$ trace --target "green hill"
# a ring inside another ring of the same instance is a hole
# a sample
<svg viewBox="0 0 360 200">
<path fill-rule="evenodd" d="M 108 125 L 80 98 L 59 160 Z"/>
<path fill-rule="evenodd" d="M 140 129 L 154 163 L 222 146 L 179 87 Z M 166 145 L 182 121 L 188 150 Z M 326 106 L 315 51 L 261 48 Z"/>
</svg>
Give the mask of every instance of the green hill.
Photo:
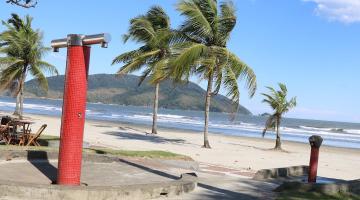
<svg viewBox="0 0 360 200">
<path fill-rule="evenodd" d="M 88 102 L 99 102 L 109 104 L 131 105 L 138 106 L 152 106 L 154 92 L 154 88 L 145 81 L 139 88 L 138 83 L 139 77 L 134 75 L 129 75 L 121 77 L 120 78 L 110 74 L 97 74 L 95 75 L 90 75 L 88 79 Z M 199 110 L 203 110 L 204 106 L 204 101 L 205 91 L 199 86 L 191 82 L 188 84 L 174 86 L 171 81 L 165 81 L 160 84 L 160 89 L 159 106 L 163 108 L 172 109 Z M 61 99 L 64 85 L 64 77 L 62 74 L 61 76 L 48 77 L 49 90 L 47 93 L 39 89 L 37 81 L 33 80 L 26 82 L 25 94 L 29 97 L 43 97 L 48 98 Z M 221 95 L 217 95 L 212 100 L 211 111 L 218 112 L 230 112 L 231 108 L 231 101 L 227 98 Z M 244 114 L 251 114 L 249 110 L 242 106 L 239 107 L 239 113 Z"/>
</svg>

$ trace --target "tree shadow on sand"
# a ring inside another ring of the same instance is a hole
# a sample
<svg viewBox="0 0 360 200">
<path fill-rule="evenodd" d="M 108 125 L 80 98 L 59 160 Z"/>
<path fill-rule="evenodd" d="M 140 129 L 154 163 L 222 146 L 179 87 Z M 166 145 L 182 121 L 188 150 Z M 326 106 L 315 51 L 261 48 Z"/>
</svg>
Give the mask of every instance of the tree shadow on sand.
<svg viewBox="0 0 360 200">
<path fill-rule="evenodd" d="M 154 143 L 159 143 L 164 144 L 164 143 L 183 144 L 187 144 L 187 142 L 185 140 L 181 139 L 170 139 L 155 135 L 145 135 L 135 133 L 131 133 L 120 131 L 116 132 L 107 132 L 103 134 L 111 135 L 115 136 L 120 139 L 135 140 L 146 141 Z"/>
</svg>

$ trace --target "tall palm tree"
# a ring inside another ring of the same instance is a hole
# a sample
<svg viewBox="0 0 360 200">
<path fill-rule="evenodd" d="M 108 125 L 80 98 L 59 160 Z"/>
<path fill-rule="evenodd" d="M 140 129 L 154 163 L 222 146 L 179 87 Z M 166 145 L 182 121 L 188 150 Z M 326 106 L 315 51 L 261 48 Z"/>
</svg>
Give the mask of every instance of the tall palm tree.
<svg viewBox="0 0 360 200">
<path fill-rule="evenodd" d="M 174 44 L 173 51 L 174 60 L 172 58 L 172 73 L 176 80 L 185 80 L 194 74 L 207 81 L 207 88 L 205 102 L 204 148 L 211 148 L 209 143 L 208 136 L 209 113 L 210 109 L 211 97 L 217 94 L 222 86 L 227 92 L 227 96 L 230 97 L 234 104 L 234 111 L 237 111 L 239 103 L 239 90 L 238 79 L 245 79 L 246 85 L 249 91 L 249 96 L 252 97 L 256 90 L 256 76 L 252 69 L 227 48 L 227 43 L 229 40 L 231 32 L 236 24 L 236 18 L 234 6 L 231 1 L 222 2 L 218 4 L 216 0 L 181 0 L 177 6 L 177 8 L 185 19 L 176 35 L 171 39 Z"/>
<path fill-rule="evenodd" d="M 295 107 L 297 103 L 296 98 L 296 97 L 290 98 L 292 99 L 288 102 L 286 98 L 287 96 L 287 88 L 285 84 L 279 83 L 280 90 L 275 90 L 275 89 L 271 87 L 266 87 L 268 88 L 270 93 L 266 94 L 262 93 L 262 94 L 265 98 L 262 102 L 269 104 L 274 111 L 274 113 L 273 114 L 269 116 L 268 120 L 266 122 L 265 127 L 262 133 L 263 137 L 265 136 L 266 131 L 270 128 L 272 128 L 276 130 L 276 142 L 275 149 L 277 150 L 281 150 L 281 149 L 280 126 L 282 117 L 282 115 L 289 111 L 290 109 Z"/>
<path fill-rule="evenodd" d="M 43 37 L 41 32 L 32 28 L 32 19 L 29 15 L 22 19 L 14 13 L 11 18 L 6 22 L 2 21 L 3 25 L 8 29 L 0 34 L 0 53 L 5 55 L 4 57 L 0 57 L 0 63 L 3 67 L 0 77 L 0 90 L 8 89 L 12 88 L 12 89 L 17 97 L 17 102 L 19 103 L 19 107 L 15 109 L 15 114 L 18 114 L 21 119 L 23 116 L 24 84 L 28 74 L 29 74 L 37 80 L 41 88 L 48 90 L 48 84 L 44 72 L 48 72 L 51 74 L 58 74 L 58 72 L 54 66 L 42 60 L 45 53 L 49 52 L 51 48 L 44 47 L 42 41 Z"/>
<path fill-rule="evenodd" d="M 10 93 L 16 96 L 16 105 L 15 110 L 13 114 L 19 116 L 20 110 L 20 92 L 17 92 L 20 90 L 17 90 L 19 82 L 19 80 L 15 80 L 15 78 L 10 85 L 6 86 Z M 7 21 L 9 25 L 12 25 L 15 30 L 19 32 L 20 28 L 30 28 L 26 26 L 25 26 L 24 22 L 17 14 L 13 13 L 12 13 L 10 18 Z M 2 46 L 7 44 L 6 42 L 2 44 L 0 44 L 0 46 Z M 12 30 L 7 30 L 10 31 Z M 4 34 L 6 33 L 1 33 Z"/>
<path fill-rule="evenodd" d="M 152 134 L 157 134 L 157 118 L 159 95 L 159 89 L 160 83 L 164 78 L 163 68 L 167 66 L 169 62 L 170 52 L 170 40 L 171 36 L 170 19 L 163 9 L 158 6 L 154 6 L 145 14 L 131 19 L 128 33 L 123 36 L 124 42 L 126 42 L 130 39 L 142 45 L 139 49 L 124 53 L 118 56 L 113 60 L 112 65 L 120 63 L 124 64 L 116 74 L 122 75 L 143 69 L 142 75 L 138 84 L 139 87 L 145 79 L 145 78 L 150 77 L 150 82 L 155 86 L 155 90 L 153 110 L 153 115 Z"/>
</svg>

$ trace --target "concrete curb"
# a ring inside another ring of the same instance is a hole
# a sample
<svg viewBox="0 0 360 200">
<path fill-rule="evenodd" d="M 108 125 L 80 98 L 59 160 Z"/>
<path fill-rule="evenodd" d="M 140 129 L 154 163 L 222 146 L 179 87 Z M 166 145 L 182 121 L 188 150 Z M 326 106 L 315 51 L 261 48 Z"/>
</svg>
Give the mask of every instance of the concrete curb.
<svg viewBox="0 0 360 200">
<path fill-rule="evenodd" d="M 328 183 L 324 184 L 318 183 L 313 183 L 291 182 L 285 182 L 273 191 L 276 191 L 274 192 L 290 191 L 311 192 L 317 192 L 330 195 L 334 195 L 338 193 L 350 193 L 358 195 L 360 195 L 360 180 L 356 180 L 352 181 L 344 181 L 337 183 Z"/>
<path fill-rule="evenodd" d="M 299 177 L 308 175 L 309 167 L 305 165 L 300 166 L 294 166 L 283 168 L 276 168 L 259 170 L 252 179 L 262 181 L 267 180 L 271 181 L 272 180 L 277 180 L 283 183 L 273 191 L 278 192 L 288 191 L 309 192 L 317 192 L 325 194 L 332 195 L 336 194 L 340 192 L 345 193 L 351 193 L 355 194 L 360 195 L 360 180 L 346 181 L 345 180 L 333 179 L 336 182 L 332 183 L 311 183 L 295 181 L 290 181 L 287 178 Z"/>
<path fill-rule="evenodd" d="M 305 165 L 301 165 L 303 166 L 294 166 L 282 168 L 279 168 L 265 169 L 257 171 L 253 178 L 255 180 L 264 180 L 269 179 L 284 178 L 292 176 L 300 176 L 307 175 L 309 170 L 309 167 Z"/>
<path fill-rule="evenodd" d="M 112 200 L 122 199 L 126 200 L 143 199 L 147 199 L 163 197 L 174 196 L 189 192 L 194 190 L 197 184 L 192 176 L 184 174 L 179 180 L 159 183 L 148 184 L 128 185 L 112 187 L 90 186 L 73 186 L 47 185 L 20 183 L 12 182 L 12 183 L 0 181 L 0 197 L 12 197 L 28 199 L 42 199 L 65 200 L 97 200 L 101 199 Z"/>
</svg>

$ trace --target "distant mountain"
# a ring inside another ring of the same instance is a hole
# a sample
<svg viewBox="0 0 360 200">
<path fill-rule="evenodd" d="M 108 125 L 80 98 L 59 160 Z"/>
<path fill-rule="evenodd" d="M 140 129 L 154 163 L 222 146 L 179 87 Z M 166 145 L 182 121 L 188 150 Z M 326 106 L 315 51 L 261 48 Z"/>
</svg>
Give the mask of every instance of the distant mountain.
<svg viewBox="0 0 360 200">
<path fill-rule="evenodd" d="M 134 75 L 127 75 L 120 78 L 110 74 L 97 74 L 88 76 L 88 102 L 99 102 L 109 104 L 131 105 L 138 106 L 153 106 L 154 87 L 149 84 L 145 80 L 142 85 L 138 87 L 139 77 Z M 170 81 L 165 81 L 160 84 L 160 89 L 159 106 L 163 108 L 172 109 L 197 110 L 203 110 L 204 106 L 204 97 L 206 92 L 198 85 L 192 82 L 182 85 L 175 85 Z M 58 99 L 62 99 L 63 95 L 64 81 L 64 75 L 48 77 L 49 90 L 47 93 L 40 89 L 36 80 L 31 80 L 26 83 L 25 95 L 29 97 L 41 97 Z M 231 101 L 227 98 L 221 95 L 217 95 L 212 100 L 210 110 L 214 112 L 231 112 Z M 238 113 L 250 115 L 250 111 L 241 105 Z"/>
</svg>

